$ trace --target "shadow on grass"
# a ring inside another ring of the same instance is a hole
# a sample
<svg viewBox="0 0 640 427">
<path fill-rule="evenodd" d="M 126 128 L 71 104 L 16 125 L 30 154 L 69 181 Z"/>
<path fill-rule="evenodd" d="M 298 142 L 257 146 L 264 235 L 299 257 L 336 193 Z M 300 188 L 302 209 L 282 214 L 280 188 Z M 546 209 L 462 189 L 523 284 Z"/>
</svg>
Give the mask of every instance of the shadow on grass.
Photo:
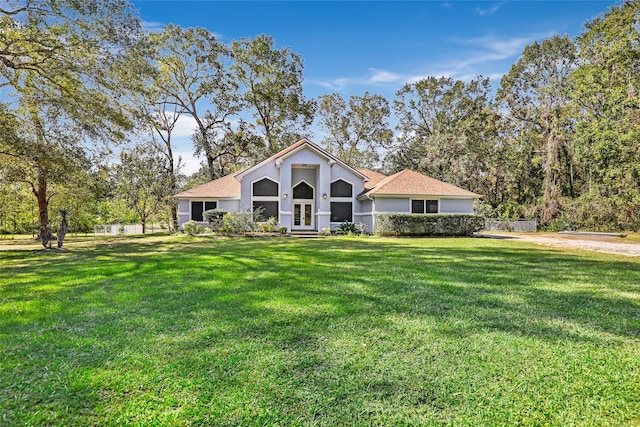
<svg viewBox="0 0 640 427">
<path fill-rule="evenodd" d="M 399 318 L 431 324 L 427 338 L 412 330 L 413 340 L 464 339 L 487 330 L 556 343 L 563 342 L 598 345 L 615 344 L 640 337 L 640 264 L 605 256 L 591 256 L 531 247 L 519 243 L 432 239 L 327 239 L 305 240 L 281 239 L 191 239 L 189 244 L 114 243 L 62 253 L 5 253 L 1 255 L 0 296 L 3 366 L 15 369 L 0 382 L 4 395 L 27 397 L 7 399 L 9 412 L 17 411 L 24 399 L 43 400 L 55 408 L 69 405 L 87 413 L 106 412 L 104 400 L 133 386 L 126 380 L 132 375 L 146 390 L 167 387 L 170 394 L 181 387 L 167 380 L 167 375 L 189 385 L 198 400 L 223 409 L 233 406 L 256 371 L 272 380 L 258 383 L 258 395 L 276 408 L 302 404 L 309 397 L 295 388 L 306 387 L 310 396 L 321 399 L 328 393 L 338 400 L 349 401 L 350 386 L 346 384 L 359 349 L 346 351 L 353 342 L 379 342 L 375 352 L 394 351 L 406 344 Z M 402 392 L 400 379 L 365 378 L 367 393 L 382 401 Z M 23 393 L 16 389 L 20 377 L 29 376 L 33 389 Z M 45 376 L 36 377 L 46 369 L 60 370 L 60 384 Z M 424 392 L 417 400 L 423 403 L 438 400 Z M 336 402 L 319 403 L 324 415 Z M 198 387 L 199 381 L 211 381 L 216 387 Z M 32 360 L 26 371 L 19 369 L 23 360 Z M 327 380 L 328 371 L 336 371 L 338 376 Z M 45 396 L 54 387 L 58 397 Z M 241 421 L 228 413 L 230 422 Z M 292 386 L 281 388 L 278 381 Z"/>
</svg>

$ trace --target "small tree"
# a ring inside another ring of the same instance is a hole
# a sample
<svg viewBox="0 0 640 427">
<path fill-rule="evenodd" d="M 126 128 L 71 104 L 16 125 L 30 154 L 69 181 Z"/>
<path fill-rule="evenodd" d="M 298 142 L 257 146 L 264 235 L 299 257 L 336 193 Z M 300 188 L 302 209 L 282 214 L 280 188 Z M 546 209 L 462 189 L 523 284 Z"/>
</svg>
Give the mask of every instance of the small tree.
<svg viewBox="0 0 640 427">
<path fill-rule="evenodd" d="M 117 166 L 118 192 L 127 203 L 127 205 L 137 213 L 142 224 L 142 232 L 145 233 L 147 220 L 152 216 L 166 209 L 169 202 L 169 180 L 162 156 L 149 146 L 138 145 L 130 151 L 120 153 L 121 164 Z"/>
</svg>

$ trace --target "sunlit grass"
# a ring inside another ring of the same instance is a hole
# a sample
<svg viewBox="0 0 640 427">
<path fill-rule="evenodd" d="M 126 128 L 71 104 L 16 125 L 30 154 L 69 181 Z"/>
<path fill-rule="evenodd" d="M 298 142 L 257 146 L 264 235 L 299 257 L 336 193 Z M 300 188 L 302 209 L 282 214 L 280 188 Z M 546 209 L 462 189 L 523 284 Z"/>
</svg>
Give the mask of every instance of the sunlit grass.
<svg viewBox="0 0 640 427">
<path fill-rule="evenodd" d="M 62 253 L 29 250 L 0 252 L 0 425 L 84 425 L 107 424 L 206 425 L 396 425 L 637 425 L 640 421 L 640 259 L 545 248 L 516 242 L 479 239 L 382 239 L 205 238 L 157 237 L 85 243 Z"/>
</svg>

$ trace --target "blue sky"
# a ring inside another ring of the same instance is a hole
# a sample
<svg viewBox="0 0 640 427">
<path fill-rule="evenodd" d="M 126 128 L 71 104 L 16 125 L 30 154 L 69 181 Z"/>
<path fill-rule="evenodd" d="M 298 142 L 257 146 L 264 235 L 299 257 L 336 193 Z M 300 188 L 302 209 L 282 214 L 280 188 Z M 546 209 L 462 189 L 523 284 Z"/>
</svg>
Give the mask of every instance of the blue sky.
<svg viewBox="0 0 640 427">
<path fill-rule="evenodd" d="M 304 90 L 308 99 L 336 91 L 343 96 L 360 95 L 367 91 L 380 94 L 392 101 L 396 93 L 405 83 L 416 81 L 425 76 L 449 76 L 466 81 L 476 75 L 490 76 L 495 88 L 501 77 L 517 59 L 526 45 L 536 40 L 540 41 L 555 34 L 568 34 L 575 37 L 584 29 L 584 25 L 608 9 L 615 2 L 609 1 L 321 1 L 183 1 L 133 0 L 147 28 L 157 30 L 170 23 L 185 27 L 192 26 L 205 27 L 225 42 L 264 33 L 273 37 L 278 47 L 288 46 L 304 60 Z M 183 141 L 178 148 L 188 165 L 184 172 L 192 172 L 199 166 L 189 153 L 189 143 Z M 185 121 L 185 133 L 190 126 Z"/>
</svg>

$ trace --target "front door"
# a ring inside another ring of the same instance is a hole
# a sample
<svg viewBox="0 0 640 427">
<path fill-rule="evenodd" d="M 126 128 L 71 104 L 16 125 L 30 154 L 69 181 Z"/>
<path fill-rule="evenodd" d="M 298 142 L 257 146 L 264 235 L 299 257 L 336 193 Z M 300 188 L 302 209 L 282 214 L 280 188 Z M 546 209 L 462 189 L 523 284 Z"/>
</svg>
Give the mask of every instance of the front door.
<svg viewBox="0 0 640 427">
<path fill-rule="evenodd" d="M 313 187 L 303 180 L 293 187 L 292 191 L 293 195 L 293 219 L 292 230 L 312 230 L 315 228 L 314 213 L 315 208 L 314 197 L 315 192 Z"/>
<path fill-rule="evenodd" d="M 297 230 L 310 230 L 314 229 L 314 205 L 313 201 L 306 201 L 302 202 L 298 201 L 294 201 L 293 206 L 293 228 Z"/>
</svg>

